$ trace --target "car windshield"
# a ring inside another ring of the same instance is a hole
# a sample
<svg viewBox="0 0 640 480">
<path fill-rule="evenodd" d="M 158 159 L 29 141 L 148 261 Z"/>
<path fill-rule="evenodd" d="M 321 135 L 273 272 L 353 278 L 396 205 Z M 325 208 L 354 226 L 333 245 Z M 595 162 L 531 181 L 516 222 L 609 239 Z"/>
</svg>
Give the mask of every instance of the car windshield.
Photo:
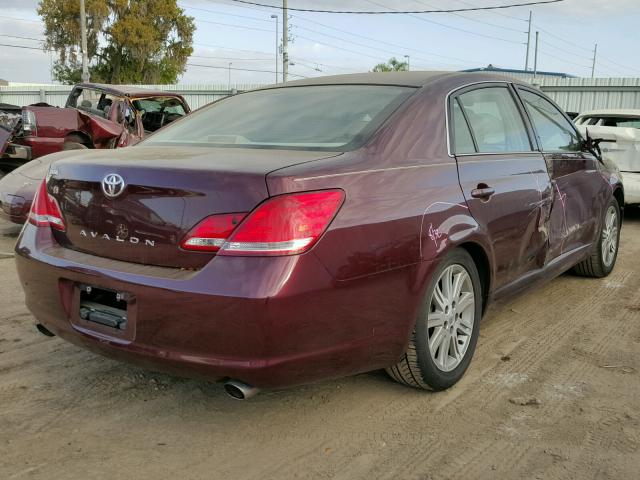
<svg viewBox="0 0 640 480">
<path fill-rule="evenodd" d="M 181 116 L 185 115 L 185 111 L 183 105 L 177 98 L 171 97 L 149 97 L 151 98 L 134 99 L 132 102 L 137 111 L 144 112 L 163 112 L 181 115 Z"/>
<path fill-rule="evenodd" d="M 187 145 L 246 148 L 274 148 L 328 150 L 350 150 L 360 147 L 369 136 L 415 89 L 410 87 L 363 85 L 330 85 L 326 86 L 308 86 L 268 89 L 249 92 L 224 99 L 198 111 L 174 125 L 156 134 L 143 143 L 147 145 Z"/>
<path fill-rule="evenodd" d="M 612 127 L 633 128 L 640 129 L 640 117 L 626 117 L 596 116 L 582 117 L 578 123 L 582 125 L 588 125 Z"/>
</svg>

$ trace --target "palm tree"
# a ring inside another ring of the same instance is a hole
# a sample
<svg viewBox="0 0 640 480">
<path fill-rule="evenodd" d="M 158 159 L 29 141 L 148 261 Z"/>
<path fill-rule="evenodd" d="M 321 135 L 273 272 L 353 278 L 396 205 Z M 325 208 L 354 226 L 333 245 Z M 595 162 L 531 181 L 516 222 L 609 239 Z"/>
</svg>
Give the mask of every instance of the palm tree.
<svg viewBox="0 0 640 480">
<path fill-rule="evenodd" d="M 408 62 L 404 62 L 397 60 L 394 56 L 386 63 L 381 63 L 375 66 L 372 71 L 375 72 L 380 72 L 401 71 L 408 71 Z"/>
</svg>

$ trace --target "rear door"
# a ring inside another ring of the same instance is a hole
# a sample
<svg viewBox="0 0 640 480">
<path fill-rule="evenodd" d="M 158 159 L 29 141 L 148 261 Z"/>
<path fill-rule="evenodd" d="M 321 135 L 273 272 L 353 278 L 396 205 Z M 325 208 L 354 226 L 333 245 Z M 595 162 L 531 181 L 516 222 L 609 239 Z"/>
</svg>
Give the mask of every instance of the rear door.
<svg viewBox="0 0 640 480">
<path fill-rule="evenodd" d="M 534 90 L 519 86 L 517 90 L 532 124 L 539 146 L 546 160 L 553 189 L 553 202 L 550 223 L 550 246 L 549 259 L 555 258 L 563 254 L 587 245 L 594 241 L 601 216 L 601 196 L 605 194 L 603 190 L 605 186 L 598 164 L 598 159 L 588 152 L 582 151 L 580 138 L 574 126 L 556 105 Z"/>
<path fill-rule="evenodd" d="M 548 234 L 547 227 L 551 197 L 551 184 L 543 156 L 535 150 L 528 125 L 517 102 L 513 88 L 508 83 L 482 83 L 459 91 L 450 98 L 450 113 L 452 120 L 453 138 L 452 147 L 458 166 L 460 183 L 470 210 L 489 238 L 492 246 L 495 265 L 495 288 L 499 288 L 513 281 L 525 273 L 542 267 L 546 259 L 548 247 Z"/>
</svg>

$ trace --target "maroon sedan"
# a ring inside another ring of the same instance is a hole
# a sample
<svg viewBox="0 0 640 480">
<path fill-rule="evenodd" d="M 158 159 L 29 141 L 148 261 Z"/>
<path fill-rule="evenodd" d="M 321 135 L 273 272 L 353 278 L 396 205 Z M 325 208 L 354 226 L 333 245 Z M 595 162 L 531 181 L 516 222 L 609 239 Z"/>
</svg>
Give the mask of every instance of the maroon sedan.
<svg viewBox="0 0 640 480">
<path fill-rule="evenodd" d="M 182 374 L 224 382 L 229 395 L 245 399 L 261 388 L 276 388 L 385 368 L 395 380 L 416 388 L 443 390 L 458 382 L 469 365 L 477 342 L 481 316 L 488 303 L 573 269 L 581 275 L 604 277 L 614 268 L 617 252 L 624 192 L 619 178 L 604 166 L 588 139 L 582 139 L 564 113 L 544 95 L 527 85 L 484 74 L 404 72 L 316 78 L 237 95 L 203 109 L 147 139 L 133 150 L 60 152 L 42 185 L 16 248 L 16 260 L 27 304 L 37 320 L 39 330 L 107 355 Z"/>
</svg>

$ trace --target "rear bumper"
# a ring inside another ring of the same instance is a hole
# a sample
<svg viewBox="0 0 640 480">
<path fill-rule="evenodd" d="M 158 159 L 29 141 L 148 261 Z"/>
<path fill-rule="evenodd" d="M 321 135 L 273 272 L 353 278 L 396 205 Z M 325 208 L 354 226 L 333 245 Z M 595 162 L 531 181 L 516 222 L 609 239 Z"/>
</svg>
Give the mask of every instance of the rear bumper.
<svg viewBox="0 0 640 480">
<path fill-rule="evenodd" d="M 621 172 L 620 174 L 622 178 L 624 188 L 625 204 L 640 204 L 640 172 Z"/>
<path fill-rule="evenodd" d="M 336 282 L 312 253 L 299 256 L 266 258 L 250 257 L 217 257 L 199 271 L 187 271 L 112 261 L 68 250 L 55 245 L 48 230 L 27 225 L 18 241 L 16 261 L 28 308 L 47 329 L 72 343 L 109 356 L 181 375 L 217 380 L 232 378 L 257 387 L 268 388 L 296 385 L 327 378 L 350 375 L 391 365 L 403 355 L 423 289 L 411 286 L 431 268 L 431 263 L 412 266 L 346 282 Z M 135 298 L 135 306 L 130 306 L 128 330 L 120 333 L 82 322 L 78 316 L 79 283 L 131 293 Z"/>
</svg>

